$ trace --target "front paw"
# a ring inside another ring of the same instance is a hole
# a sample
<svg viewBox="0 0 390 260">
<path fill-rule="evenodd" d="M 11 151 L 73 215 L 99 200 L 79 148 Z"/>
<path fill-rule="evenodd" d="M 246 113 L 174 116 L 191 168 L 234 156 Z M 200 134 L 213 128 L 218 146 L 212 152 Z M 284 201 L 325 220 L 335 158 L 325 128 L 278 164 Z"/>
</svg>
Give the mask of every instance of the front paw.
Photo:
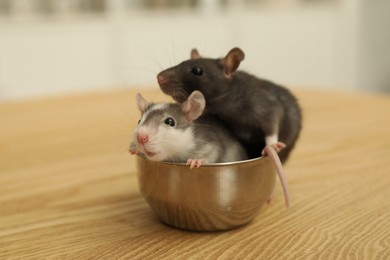
<svg viewBox="0 0 390 260">
<path fill-rule="evenodd" d="M 273 148 L 276 152 L 277 153 L 278 153 L 286 147 L 286 144 L 285 144 L 281 142 L 277 142 L 277 143 L 269 145 L 266 146 Z M 266 149 L 264 148 L 262 152 L 262 156 L 268 155 Z"/>
<path fill-rule="evenodd" d="M 192 169 L 196 167 L 198 168 L 202 165 L 207 163 L 207 160 L 205 159 L 188 159 L 187 163 L 186 164 L 190 166 L 190 169 Z"/>
<path fill-rule="evenodd" d="M 129 153 L 132 155 L 138 154 L 137 153 L 137 148 L 135 143 L 133 141 L 130 145 L 129 149 Z"/>
</svg>

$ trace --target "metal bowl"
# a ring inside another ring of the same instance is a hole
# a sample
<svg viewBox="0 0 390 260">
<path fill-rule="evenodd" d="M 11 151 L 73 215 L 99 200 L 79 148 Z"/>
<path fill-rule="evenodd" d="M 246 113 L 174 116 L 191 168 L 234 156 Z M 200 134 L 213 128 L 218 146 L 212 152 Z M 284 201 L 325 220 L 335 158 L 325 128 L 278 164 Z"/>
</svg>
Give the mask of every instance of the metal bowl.
<svg viewBox="0 0 390 260">
<path fill-rule="evenodd" d="M 182 164 L 151 161 L 137 155 L 137 167 L 139 186 L 141 193 L 157 216 L 167 224 L 182 229 L 197 231 L 204 231 L 227 230 L 246 224 L 254 218 L 263 204 L 267 201 L 275 186 L 276 177 L 273 163 L 269 157 L 264 157 L 243 161 L 228 163 L 218 163 L 206 165 L 190 170 L 189 166 Z"/>
</svg>

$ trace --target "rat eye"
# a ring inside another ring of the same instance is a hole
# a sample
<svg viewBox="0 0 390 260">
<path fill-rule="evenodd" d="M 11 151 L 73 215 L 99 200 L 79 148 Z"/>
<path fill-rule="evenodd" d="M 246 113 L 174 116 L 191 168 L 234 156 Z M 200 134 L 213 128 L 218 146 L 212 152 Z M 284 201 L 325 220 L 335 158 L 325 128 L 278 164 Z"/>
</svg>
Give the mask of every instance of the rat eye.
<svg viewBox="0 0 390 260">
<path fill-rule="evenodd" d="M 141 120 L 141 118 L 138 122 L 138 126 L 140 124 Z"/>
<path fill-rule="evenodd" d="M 192 68 L 191 73 L 195 75 L 200 76 L 203 74 L 203 69 L 201 67 L 197 66 L 196 66 Z"/>
<path fill-rule="evenodd" d="M 165 119 L 164 123 L 172 127 L 175 126 L 175 122 L 173 118 L 169 117 Z"/>
</svg>

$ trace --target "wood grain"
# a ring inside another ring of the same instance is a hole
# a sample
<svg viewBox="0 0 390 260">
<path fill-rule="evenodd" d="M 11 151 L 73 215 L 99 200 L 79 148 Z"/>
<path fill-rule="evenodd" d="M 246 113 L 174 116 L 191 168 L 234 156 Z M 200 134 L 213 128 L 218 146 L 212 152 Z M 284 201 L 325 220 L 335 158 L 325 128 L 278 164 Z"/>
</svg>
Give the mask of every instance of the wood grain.
<svg viewBox="0 0 390 260">
<path fill-rule="evenodd" d="M 79 96 L 44 99 L 0 104 L 0 259 L 66 259 L 70 258 L 111 259 L 184 259 L 189 258 L 202 259 L 231 258 L 266 259 L 390 259 L 390 97 L 370 94 L 299 90 L 295 91 L 304 109 L 304 128 L 300 139 L 286 167 L 292 206 L 286 210 L 281 189 L 279 184 L 274 201 L 263 209 L 250 224 L 227 232 L 186 232 L 166 226 L 156 218 L 138 190 L 135 161 L 127 152 L 132 130 L 138 120 L 138 113 L 134 103 L 135 89 Z M 169 100 L 157 90 L 142 90 L 143 95 L 150 100 Z"/>
</svg>

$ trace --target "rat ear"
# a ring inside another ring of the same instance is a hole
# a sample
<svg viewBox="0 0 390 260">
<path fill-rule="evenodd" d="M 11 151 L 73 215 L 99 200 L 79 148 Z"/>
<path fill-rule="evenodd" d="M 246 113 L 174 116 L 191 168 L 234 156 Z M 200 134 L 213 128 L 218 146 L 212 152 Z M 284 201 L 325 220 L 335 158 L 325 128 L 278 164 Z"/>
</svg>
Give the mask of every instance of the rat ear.
<svg viewBox="0 0 390 260">
<path fill-rule="evenodd" d="M 236 71 L 239 66 L 241 61 L 244 60 L 245 56 L 244 52 L 239 48 L 236 47 L 236 48 L 231 49 L 229 52 L 222 61 L 222 63 L 224 67 L 224 73 L 226 77 L 230 78 L 231 75 Z"/>
<path fill-rule="evenodd" d="M 139 109 L 142 114 L 150 104 L 149 103 L 149 102 L 144 99 L 140 93 L 137 93 L 136 96 L 136 101 L 138 108 Z"/>
<path fill-rule="evenodd" d="M 190 54 L 191 59 L 197 59 L 201 58 L 201 57 L 198 52 L 197 49 L 195 49 L 195 48 L 191 50 L 191 56 Z"/>
<path fill-rule="evenodd" d="M 185 114 L 187 119 L 191 124 L 193 120 L 195 120 L 201 116 L 205 108 L 206 102 L 204 97 L 202 93 L 198 91 L 195 91 L 191 93 L 191 94 L 188 98 L 181 106 L 182 110 Z"/>
</svg>

